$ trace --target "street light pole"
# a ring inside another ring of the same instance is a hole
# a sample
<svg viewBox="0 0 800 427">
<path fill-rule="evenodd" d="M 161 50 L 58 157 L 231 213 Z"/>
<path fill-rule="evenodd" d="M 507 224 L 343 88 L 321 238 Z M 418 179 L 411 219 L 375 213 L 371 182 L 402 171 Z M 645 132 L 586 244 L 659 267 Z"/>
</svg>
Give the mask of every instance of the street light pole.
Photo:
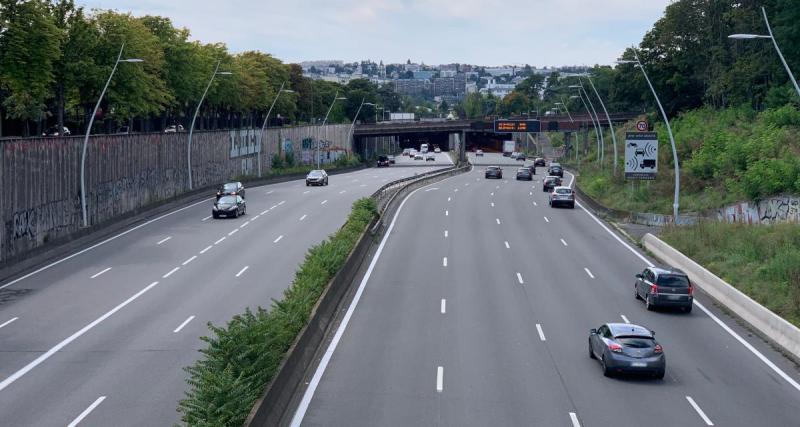
<svg viewBox="0 0 800 427">
<path fill-rule="evenodd" d="M 372 103 L 365 103 L 365 98 L 362 98 L 362 101 L 358 108 L 348 133 L 348 142 L 352 137 L 354 129 L 354 126 L 362 108 L 365 105 L 376 106 L 376 104 Z M 376 110 L 376 116 L 377 114 L 377 108 Z"/>
<path fill-rule="evenodd" d="M 599 132 L 599 145 L 600 149 L 598 159 L 602 168 L 603 164 L 604 158 L 604 137 L 602 128 L 600 126 L 600 121 L 599 117 L 587 91 L 586 91 L 580 78 L 578 76 L 579 86 L 577 86 L 581 92 L 582 90 L 586 97 L 586 99 L 591 109 L 594 114 L 594 118 L 598 126 Z"/>
<path fill-rule="evenodd" d="M 638 56 L 638 52 L 634 47 L 630 48 L 633 52 L 635 57 L 635 61 L 627 60 L 620 60 L 616 62 L 620 64 L 635 63 L 642 72 L 650 89 L 653 94 L 658 106 L 666 125 L 671 144 L 674 166 L 675 181 L 673 211 L 673 219 L 676 223 L 678 219 L 679 205 L 680 179 L 680 172 L 679 163 L 674 138 L 672 132 L 670 123 L 661 103 L 647 74 Z"/>
<path fill-rule="evenodd" d="M 281 93 L 285 92 L 288 93 L 292 93 L 295 91 L 287 89 L 284 89 L 286 82 L 284 81 L 281 86 L 274 99 L 268 111 L 264 121 L 262 125 L 260 136 L 260 140 L 262 141 L 262 150 L 264 145 L 263 143 L 265 130 L 268 124 L 268 120 L 275 105 Z M 261 156 L 259 153 L 259 178 L 262 174 L 261 169 Z"/>
<path fill-rule="evenodd" d="M 614 157 L 613 161 L 614 173 L 616 174 L 618 162 L 617 139 L 616 141 L 615 133 L 612 122 L 610 119 L 610 116 L 597 90 L 590 77 L 587 75 L 587 79 L 589 82 L 600 103 L 607 118 L 612 138 L 613 147 L 614 151 Z"/>
<path fill-rule="evenodd" d="M 755 39 L 764 38 L 771 39 L 778 55 L 787 72 L 792 83 L 799 97 L 800 95 L 800 87 L 797 82 L 780 49 L 774 36 L 764 7 L 762 6 L 761 8 L 763 16 L 769 35 L 741 34 L 734 34 L 729 36 L 729 38 L 736 39 Z"/>
<path fill-rule="evenodd" d="M 321 127 L 324 128 L 334 105 L 337 100 L 345 100 L 348 98 L 338 96 L 338 90 L 337 90 L 334 98 L 325 116 Z M 317 169 L 321 168 L 320 167 L 320 142 L 318 137 L 317 142 Z"/>
<path fill-rule="evenodd" d="M 570 98 L 580 98 L 584 105 L 588 115 L 589 115 L 596 133 L 598 150 L 598 163 L 600 159 L 600 142 L 601 138 L 597 123 L 595 121 L 587 104 L 582 95 L 580 90 L 578 90 L 578 96 L 573 96 Z"/>
<path fill-rule="evenodd" d="M 214 71 L 204 91 L 198 104 L 191 123 L 188 136 L 187 152 L 188 174 L 188 186 L 190 191 L 193 190 L 192 169 L 191 154 L 192 156 L 192 143 L 193 129 L 200 109 L 209 89 L 213 82 L 216 75 L 230 75 L 233 73 L 227 72 L 218 72 L 221 61 L 218 61 Z"/>
<path fill-rule="evenodd" d="M 85 164 L 87 152 L 88 141 L 96 114 L 98 109 L 118 66 L 120 62 L 127 63 L 136 63 L 145 62 L 141 59 L 135 58 L 121 59 L 125 44 L 123 43 L 121 47 L 117 58 L 111 72 L 95 106 L 89 121 L 86 131 L 82 149 L 80 174 L 81 186 L 81 198 L 82 220 L 83 227 L 88 227 L 88 218 L 86 200 L 85 169 Z"/>
</svg>

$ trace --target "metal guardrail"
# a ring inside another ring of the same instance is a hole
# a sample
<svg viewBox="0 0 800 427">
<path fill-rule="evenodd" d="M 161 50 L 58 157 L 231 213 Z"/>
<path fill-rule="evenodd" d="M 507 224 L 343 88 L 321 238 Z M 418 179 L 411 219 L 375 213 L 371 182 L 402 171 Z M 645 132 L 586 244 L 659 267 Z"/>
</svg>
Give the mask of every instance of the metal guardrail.
<svg viewBox="0 0 800 427">
<path fill-rule="evenodd" d="M 373 193 L 370 197 L 376 201 L 379 214 L 383 215 L 384 211 L 396 194 L 408 185 L 415 181 L 437 178 L 441 175 L 448 174 L 454 171 L 469 167 L 469 165 L 464 166 L 454 166 L 447 168 L 428 172 L 404 178 L 390 182 L 381 187 Z"/>
</svg>

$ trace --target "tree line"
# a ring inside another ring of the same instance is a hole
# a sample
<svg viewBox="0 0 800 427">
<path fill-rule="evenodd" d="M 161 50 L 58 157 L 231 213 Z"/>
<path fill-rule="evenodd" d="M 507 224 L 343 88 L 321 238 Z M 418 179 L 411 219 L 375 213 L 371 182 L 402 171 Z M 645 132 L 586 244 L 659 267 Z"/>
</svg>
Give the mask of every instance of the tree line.
<svg viewBox="0 0 800 427">
<path fill-rule="evenodd" d="M 96 117 L 94 132 L 114 132 L 123 126 L 141 131 L 158 131 L 170 125 L 188 126 L 198 102 L 218 63 L 221 70 L 232 74 L 216 76 L 202 107 L 196 127 L 202 129 L 248 126 L 259 127 L 282 85 L 293 93 L 281 93 L 270 120 L 279 116 L 292 123 L 309 123 L 321 121 L 337 92 L 348 100 L 336 102 L 328 120 L 333 123 L 352 120 L 362 100 L 383 106 L 389 111 L 399 111 L 403 100 L 390 88 L 380 87 L 365 80 L 357 80 L 344 84 L 306 79 L 299 64 L 286 64 L 269 54 L 257 51 L 230 53 L 224 44 L 193 41 L 187 28 L 176 28 L 168 18 L 156 16 L 135 17 L 130 14 L 107 10 L 86 11 L 71 0 L 0 0 L 0 135 L 39 135 L 49 127 L 60 129 L 66 125 L 83 130 L 124 43 L 122 58 L 143 59 L 142 63 L 121 63 L 116 71 Z M 360 118 L 374 120 L 376 107 L 365 105 Z"/>
<path fill-rule="evenodd" d="M 758 111 L 790 104 L 800 105 L 800 101 L 770 39 L 736 40 L 727 37 L 732 34 L 768 34 L 760 7 L 765 7 L 775 38 L 787 62 L 796 75 L 800 69 L 800 4 L 795 0 L 677 0 L 666 7 L 664 14 L 645 35 L 636 50 L 669 116 L 705 106 L 717 109 L 746 106 Z M 549 75 L 531 75 L 502 100 L 494 96 L 472 94 L 458 107 L 465 117 L 480 117 L 484 115 L 518 115 L 535 109 L 541 114 L 563 100 L 571 111 L 584 111 L 582 100 L 568 98 L 577 92 L 568 86 L 578 84 L 577 78 L 566 78 L 555 71 Z M 655 111 L 654 100 L 641 71 L 631 65 L 602 66 L 596 65 L 589 72 L 609 111 Z M 623 59 L 633 60 L 634 52 L 629 48 L 621 55 Z M 591 86 L 587 90 L 595 100 Z"/>
</svg>

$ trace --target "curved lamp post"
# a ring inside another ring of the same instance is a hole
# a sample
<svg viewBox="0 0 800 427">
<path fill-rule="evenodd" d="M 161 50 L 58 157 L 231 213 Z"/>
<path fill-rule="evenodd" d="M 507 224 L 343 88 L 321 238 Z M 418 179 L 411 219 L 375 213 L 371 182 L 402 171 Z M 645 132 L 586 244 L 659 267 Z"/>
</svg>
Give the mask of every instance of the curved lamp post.
<svg viewBox="0 0 800 427">
<path fill-rule="evenodd" d="M 600 159 L 600 145 L 601 137 L 599 129 L 599 125 L 596 123 L 594 118 L 589 107 L 581 94 L 581 90 L 578 90 L 578 95 L 569 97 L 572 99 L 580 98 L 583 103 L 588 115 L 589 115 L 596 133 L 598 150 L 598 163 Z"/>
<path fill-rule="evenodd" d="M 329 115 L 331 112 L 334 105 L 337 100 L 346 100 L 346 97 L 339 97 L 337 91 L 333 100 L 325 116 L 321 127 L 324 128 L 327 122 Z M 318 137 L 317 140 L 317 169 L 321 168 L 320 167 L 320 142 Z"/>
<path fill-rule="evenodd" d="M 268 120 L 275 105 L 282 92 L 283 93 L 294 93 L 294 91 L 289 89 L 284 89 L 286 82 L 283 82 L 272 103 L 267 113 L 261 128 L 260 136 L 260 140 L 262 143 L 262 148 L 263 150 L 264 133 L 268 124 Z M 259 171 L 259 178 L 261 175 L 261 157 L 260 153 L 258 157 L 259 161 L 258 163 Z"/>
<path fill-rule="evenodd" d="M 602 128 L 600 126 L 600 121 L 599 117 L 587 91 L 585 89 L 579 76 L 579 85 L 572 85 L 568 87 L 578 89 L 579 95 L 581 91 L 582 91 L 586 98 L 586 100 L 591 108 L 590 116 L 594 113 L 594 119 L 597 124 L 597 128 L 596 128 L 599 132 L 599 147 L 598 160 L 602 168 L 603 165 L 604 157 L 604 137 Z"/>
<path fill-rule="evenodd" d="M 587 74 L 586 78 L 589 82 L 597 98 L 598 99 L 605 114 L 606 115 L 612 138 L 613 148 L 614 152 L 614 156 L 613 163 L 614 171 L 616 174 L 618 163 L 618 159 L 617 142 L 613 125 L 608 112 L 605 105 L 590 77 Z"/>
<path fill-rule="evenodd" d="M 367 103 L 365 102 L 365 98 L 362 98 L 362 101 L 354 117 L 350 128 L 348 134 L 348 142 L 352 137 L 353 133 L 355 124 L 362 108 L 365 105 L 371 106 L 375 107 L 377 105 L 373 103 Z M 377 113 L 377 108 L 376 110 L 376 115 Z"/>
<path fill-rule="evenodd" d="M 762 6 L 761 8 L 763 16 L 769 35 L 743 34 L 734 34 L 727 37 L 733 39 L 771 39 L 778 55 L 785 68 L 794 87 L 799 97 L 800 95 L 800 88 L 779 47 L 775 39 L 764 7 Z"/>
<path fill-rule="evenodd" d="M 641 70 L 654 96 L 658 106 L 666 125 L 671 144 L 674 166 L 675 182 L 674 187 L 673 220 L 677 221 L 678 217 L 679 205 L 680 179 L 680 174 L 679 163 L 674 138 L 672 132 L 670 123 L 661 103 L 647 74 L 638 56 L 636 49 L 632 47 L 631 49 L 634 54 L 635 60 L 622 60 L 615 61 L 619 64 L 633 64 Z"/>
<path fill-rule="evenodd" d="M 82 219 L 83 227 L 88 227 L 88 220 L 86 200 L 85 175 L 85 162 L 86 158 L 88 141 L 97 111 L 117 68 L 120 63 L 140 63 L 145 61 L 137 58 L 121 59 L 124 48 L 124 43 L 123 43 L 110 75 L 103 89 L 91 115 L 86 131 L 82 149 L 80 176 L 81 184 L 81 197 Z"/>
<path fill-rule="evenodd" d="M 232 73 L 224 71 L 222 72 L 218 71 L 221 61 L 218 61 L 214 71 L 201 97 L 193 117 L 189 131 L 188 138 L 188 148 L 187 152 L 188 166 L 188 186 L 190 191 L 193 189 L 191 153 L 192 155 L 192 141 L 193 129 L 202 104 L 212 83 L 217 75 L 232 75 Z"/>
</svg>

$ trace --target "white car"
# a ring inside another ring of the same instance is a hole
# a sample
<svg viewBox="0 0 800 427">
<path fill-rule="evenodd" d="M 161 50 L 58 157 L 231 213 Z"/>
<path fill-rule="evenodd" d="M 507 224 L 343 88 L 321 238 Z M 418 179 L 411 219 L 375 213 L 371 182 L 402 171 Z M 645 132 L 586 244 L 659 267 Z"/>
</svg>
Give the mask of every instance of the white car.
<svg viewBox="0 0 800 427">
<path fill-rule="evenodd" d="M 441 149 L 437 147 L 437 148 L 434 149 L 434 152 L 437 153 L 441 153 Z"/>
<path fill-rule="evenodd" d="M 435 161 L 435 155 L 432 153 L 427 153 L 426 158 L 425 157 L 426 162 L 429 161 Z"/>
<path fill-rule="evenodd" d="M 414 160 L 422 160 L 424 159 L 422 153 L 415 153 L 414 156 Z"/>
<path fill-rule="evenodd" d="M 478 149 L 475 154 L 477 156 L 483 156 L 484 154 L 483 150 Z"/>
<path fill-rule="evenodd" d="M 518 152 L 512 152 L 510 157 L 512 158 L 510 159 L 517 159 L 519 157 L 520 153 Z"/>
</svg>

